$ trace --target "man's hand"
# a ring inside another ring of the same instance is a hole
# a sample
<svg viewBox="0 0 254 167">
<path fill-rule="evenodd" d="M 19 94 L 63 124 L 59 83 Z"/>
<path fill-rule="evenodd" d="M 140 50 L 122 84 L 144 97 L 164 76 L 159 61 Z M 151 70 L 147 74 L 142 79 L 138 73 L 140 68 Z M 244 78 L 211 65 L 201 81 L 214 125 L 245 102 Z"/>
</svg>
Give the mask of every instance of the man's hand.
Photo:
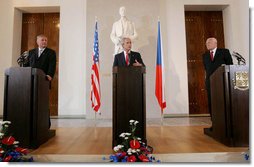
<svg viewBox="0 0 254 167">
<path fill-rule="evenodd" d="M 140 64 L 135 58 L 135 63 L 133 63 L 133 66 L 142 66 L 142 64 Z"/>
<path fill-rule="evenodd" d="M 46 75 L 47 78 L 50 82 L 52 79 L 52 77 L 48 75 Z"/>
</svg>

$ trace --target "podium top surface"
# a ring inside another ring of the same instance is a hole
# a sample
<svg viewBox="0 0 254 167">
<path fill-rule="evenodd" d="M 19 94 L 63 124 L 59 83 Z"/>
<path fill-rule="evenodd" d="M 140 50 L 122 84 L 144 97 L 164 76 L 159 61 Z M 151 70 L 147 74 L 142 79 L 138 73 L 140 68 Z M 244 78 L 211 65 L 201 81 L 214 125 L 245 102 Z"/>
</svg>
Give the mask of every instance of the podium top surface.
<svg viewBox="0 0 254 167">
<path fill-rule="evenodd" d="M 124 71 L 128 70 L 131 71 L 135 71 L 143 73 L 146 73 L 146 67 L 141 66 L 143 67 L 129 66 L 127 67 L 113 67 L 112 70 L 113 75 L 114 73 L 118 73 L 118 72 L 123 70 Z"/>
<path fill-rule="evenodd" d="M 5 71 L 5 75 L 10 75 L 10 72 L 16 71 L 20 71 L 20 72 L 24 71 L 28 72 L 26 71 L 31 71 L 31 74 L 45 75 L 45 74 L 41 69 L 29 67 L 9 67 L 11 68 L 7 68 Z"/>
</svg>

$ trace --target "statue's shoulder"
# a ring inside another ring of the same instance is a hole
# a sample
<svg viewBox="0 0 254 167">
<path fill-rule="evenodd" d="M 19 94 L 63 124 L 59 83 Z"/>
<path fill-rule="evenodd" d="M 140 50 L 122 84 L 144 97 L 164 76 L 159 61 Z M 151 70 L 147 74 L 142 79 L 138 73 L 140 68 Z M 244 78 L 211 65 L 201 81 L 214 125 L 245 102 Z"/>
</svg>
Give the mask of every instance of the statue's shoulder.
<svg viewBox="0 0 254 167">
<path fill-rule="evenodd" d="M 116 25 L 121 24 L 121 20 L 117 20 L 119 21 L 115 21 L 113 25 Z"/>
</svg>

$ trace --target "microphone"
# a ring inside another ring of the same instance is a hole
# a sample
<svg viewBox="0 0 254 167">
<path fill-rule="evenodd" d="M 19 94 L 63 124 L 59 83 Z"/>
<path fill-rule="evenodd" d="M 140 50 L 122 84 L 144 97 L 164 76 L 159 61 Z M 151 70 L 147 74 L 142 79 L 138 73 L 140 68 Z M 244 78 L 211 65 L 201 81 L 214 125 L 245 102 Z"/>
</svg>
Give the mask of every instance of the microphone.
<svg viewBox="0 0 254 167">
<path fill-rule="evenodd" d="M 233 52 L 232 56 L 233 54 L 234 58 L 235 56 L 238 61 L 238 64 L 240 64 L 240 62 L 244 62 L 242 63 L 246 64 L 244 57 L 242 56 L 237 52 L 233 51 Z"/>
<path fill-rule="evenodd" d="M 26 51 L 24 52 L 23 52 L 17 60 L 17 63 L 21 66 L 19 67 L 23 67 L 25 63 L 26 64 L 28 60 L 28 57 L 29 53 L 30 52 Z"/>
</svg>

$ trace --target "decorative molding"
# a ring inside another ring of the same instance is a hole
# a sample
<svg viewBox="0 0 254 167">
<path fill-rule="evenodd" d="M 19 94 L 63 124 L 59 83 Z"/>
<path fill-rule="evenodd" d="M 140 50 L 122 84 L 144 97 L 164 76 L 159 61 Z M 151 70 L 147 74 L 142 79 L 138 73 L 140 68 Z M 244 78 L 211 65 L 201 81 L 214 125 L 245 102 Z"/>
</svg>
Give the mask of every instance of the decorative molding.
<svg viewBox="0 0 254 167">
<path fill-rule="evenodd" d="M 164 116 L 162 117 L 167 118 L 177 118 L 180 117 L 178 118 L 183 117 L 208 117 L 211 115 L 209 114 L 164 114 Z"/>
<path fill-rule="evenodd" d="M 51 119 L 86 119 L 86 115 L 59 115 L 57 116 L 50 116 Z"/>
</svg>

